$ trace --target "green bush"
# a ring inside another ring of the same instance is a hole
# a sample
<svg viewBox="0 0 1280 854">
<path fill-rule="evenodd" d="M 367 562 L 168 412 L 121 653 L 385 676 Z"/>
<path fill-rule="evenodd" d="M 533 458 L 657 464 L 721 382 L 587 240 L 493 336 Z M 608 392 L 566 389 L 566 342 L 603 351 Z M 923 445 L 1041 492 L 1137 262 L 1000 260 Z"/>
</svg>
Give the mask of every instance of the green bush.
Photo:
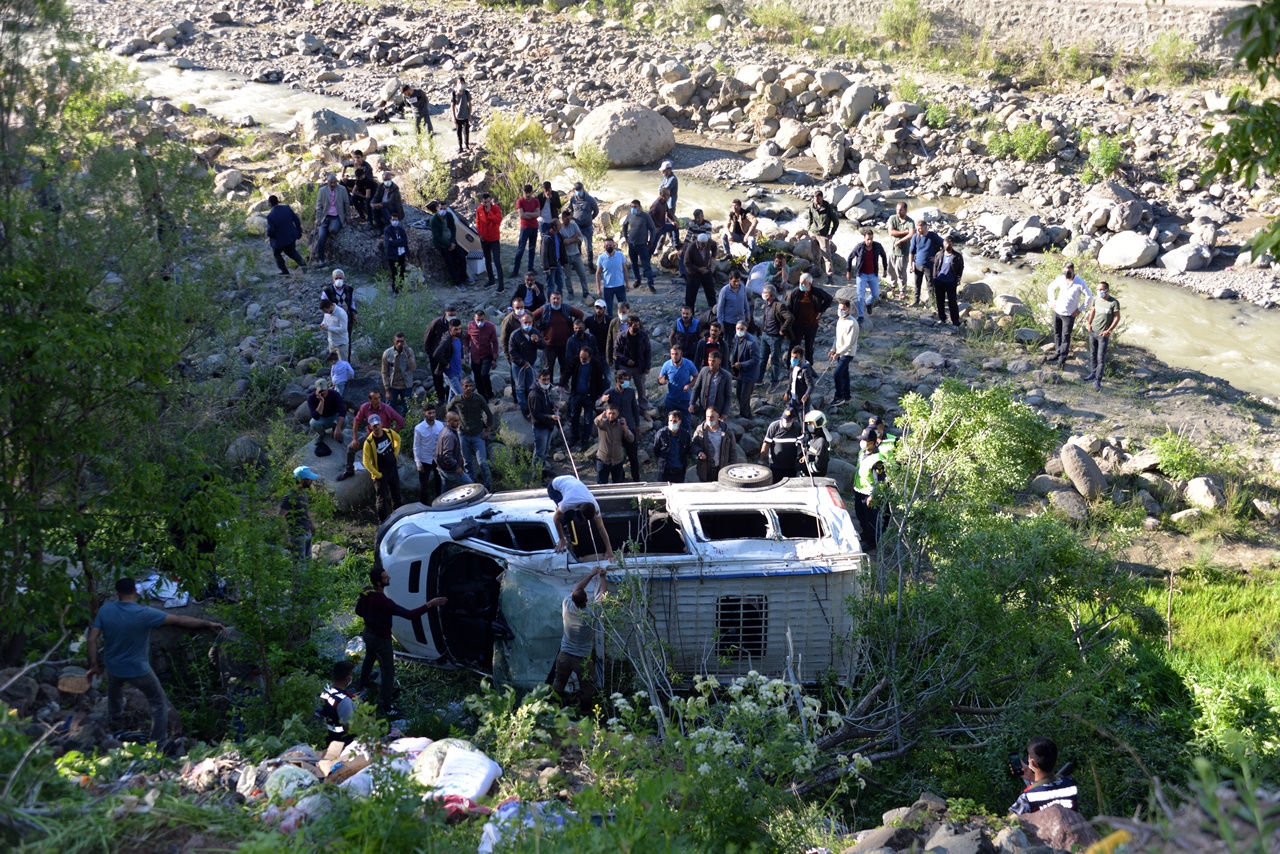
<svg viewBox="0 0 1280 854">
<path fill-rule="evenodd" d="M 950 112 L 944 104 L 938 103 L 931 103 L 927 105 L 925 112 L 925 121 L 927 126 L 934 129 L 941 129 L 947 127 L 951 117 Z"/>
<path fill-rule="evenodd" d="M 1198 449 L 1186 436 L 1169 430 L 1163 435 L 1152 440 L 1150 448 L 1159 458 L 1160 470 L 1169 476 L 1180 479 L 1190 479 L 1205 474 L 1210 463 L 1208 455 Z"/>
<path fill-rule="evenodd" d="M 1082 132 L 1081 145 L 1087 148 L 1089 155 L 1085 166 L 1080 175 L 1082 181 L 1088 185 L 1111 176 L 1117 171 L 1124 158 L 1124 154 L 1121 144 L 1115 137 L 1105 134 L 1093 135 L 1086 131 Z"/>
<path fill-rule="evenodd" d="M 1048 145 L 1051 139 L 1050 133 L 1030 121 L 1019 125 L 1013 132 L 1001 131 L 997 132 L 988 143 L 988 150 L 994 156 L 1003 158 L 1012 156 L 1024 162 L 1034 162 L 1046 159 L 1049 155 Z"/>
<path fill-rule="evenodd" d="M 538 185 L 553 166 L 554 152 L 551 139 L 538 121 L 519 112 L 511 113 L 494 111 L 483 127 L 483 144 L 486 151 L 485 167 L 493 178 L 492 191 L 504 211 L 511 211 L 525 184 Z"/>
<path fill-rule="evenodd" d="M 605 151 L 597 144 L 593 142 L 586 142 L 575 150 L 575 168 L 581 180 L 588 189 L 598 187 L 605 179 L 611 164 Z"/>
<path fill-rule="evenodd" d="M 1148 54 L 1160 77 L 1168 82 L 1182 82 L 1192 75 L 1194 68 L 1191 59 L 1196 49 L 1195 43 L 1182 38 L 1178 31 L 1170 29 L 1161 33 L 1148 49 Z"/>
<path fill-rule="evenodd" d="M 884 36 L 897 42 L 906 47 L 921 50 L 928 47 L 932 26 L 932 14 L 921 7 L 919 0 L 894 0 L 881 11 L 878 23 L 879 32 Z"/>
<path fill-rule="evenodd" d="M 921 88 L 917 82 L 909 75 L 903 74 L 897 81 L 892 89 L 896 100 L 912 103 L 918 103 L 921 99 L 923 93 Z"/>
</svg>

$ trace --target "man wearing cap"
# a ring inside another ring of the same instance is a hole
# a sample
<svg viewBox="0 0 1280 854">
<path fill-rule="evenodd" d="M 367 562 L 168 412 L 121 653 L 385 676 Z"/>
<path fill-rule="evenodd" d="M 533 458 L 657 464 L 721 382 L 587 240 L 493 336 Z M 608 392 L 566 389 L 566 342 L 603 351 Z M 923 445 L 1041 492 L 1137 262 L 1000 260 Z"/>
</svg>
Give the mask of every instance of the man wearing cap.
<svg viewBox="0 0 1280 854">
<path fill-rule="evenodd" d="M 797 441 L 802 433 L 802 428 L 796 417 L 795 410 L 789 407 L 782 412 L 781 417 L 770 424 L 766 431 L 760 453 L 760 462 L 767 465 L 773 473 L 775 483 L 784 478 L 797 476 L 798 450 Z"/>
<path fill-rule="evenodd" d="M 346 407 L 341 395 L 333 390 L 331 381 L 323 378 L 319 378 L 315 381 L 314 390 L 308 395 L 307 402 L 310 415 L 309 430 L 317 434 L 315 449 L 315 456 L 328 456 L 331 452 L 324 439 L 325 433 L 331 431 L 335 441 L 341 442 L 346 413 Z"/>
<path fill-rule="evenodd" d="M 102 672 L 99 656 L 99 646 L 102 641 L 102 657 L 106 667 L 108 724 L 111 730 L 119 729 L 123 712 L 124 687 L 127 683 L 139 689 L 148 702 L 152 718 L 151 741 L 160 744 L 168 737 L 168 702 L 162 686 L 149 662 L 151 629 L 162 625 L 175 626 L 196 631 L 206 630 L 221 634 L 226 629 L 222 624 L 192 617 L 179 615 L 139 605 L 136 584 L 132 578 L 124 577 L 115 582 L 118 601 L 102 604 L 87 635 L 88 674 L 90 678 Z"/>
<path fill-rule="evenodd" d="M 440 491 L 439 476 L 436 467 L 436 451 L 440 434 L 444 428 L 444 424 L 436 419 L 437 408 L 434 402 L 426 402 L 422 408 L 423 419 L 414 427 L 413 446 L 413 456 L 419 479 L 419 502 L 427 506 Z"/>
<path fill-rule="evenodd" d="M 876 432 L 878 439 L 878 451 L 882 459 L 891 460 L 896 456 L 897 446 L 899 439 L 897 435 L 888 432 L 884 419 L 877 415 L 872 415 L 868 421 L 868 428 Z"/>
<path fill-rule="evenodd" d="M 586 249 L 585 256 L 591 273 L 595 274 L 593 237 L 594 227 L 594 220 L 599 214 L 599 206 L 596 200 L 586 192 L 582 182 L 576 182 L 568 203 L 568 209 L 584 240 Z"/>
<path fill-rule="evenodd" d="M 696 309 L 699 288 L 703 292 L 709 308 L 716 306 L 716 296 L 714 286 L 714 253 L 712 244 L 708 235 L 702 234 L 688 243 L 683 252 L 682 259 L 685 276 L 685 304 Z"/>
<path fill-rule="evenodd" d="M 564 247 L 565 260 L 568 265 L 576 274 L 579 280 L 582 297 L 585 301 L 590 298 L 586 269 L 583 256 L 583 236 L 580 228 L 573 218 L 570 210 L 563 210 L 561 214 L 561 223 L 559 231 L 559 235 Z M 565 278 L 566 289 L 572 294 L 567 272 Z"/>
<path fill-rule="evenodd" d="M 1064 367 L 1071 350 L 1071 340 L 1076 317 L 1092 303 L 1092 295 L 1085 281 L 1075 274 L 1074 265 L 1069 262 L 1064 265 L 1062 276 L 1054 279 L 1048 286 L 1048 301 L 1053 311 L 1054 319 L 1054 341 L 1056 349 L 1055 358 L 1060 368 Z"/>
<path fill-rule="evenodd" d="M 494 286 L 496 273 L 496 291 L 500 293 L 504 286 L 500 241 L 503 211 L 490 193 L 486 192 L 481 195 L 481 202 L 476 212 L 476 229 L 481 241 L 482 249 L 489 286 Z"/>
<path fill-rule="evenodd" d="M 413 379 L 416 368 L 416 359 L 412 350 L 407 346 L 404 333 L 398 331 L 393 337 L 393 345 L 384 351 L 381 358 L 381 376 L 384 393 L 390 405 L 398 410 L 403 409 L 405 402 L 412 390 Z"/>
<path fill-rule="evenodd" d="M 325 179 L 325 184 L 318 191 L 315 206 L 315 219 L 317 231 L 316 255 L 310 260 L 314 263 L 324 263 L 326 246 L 330 236 L 337 233 L 347 223 L 350 213 L 350 200 L 348 190 L 340 184 L 336 174 L 328 173 Z"/>
<path fill-rule="evenodd" d="M 379 523 L 384 522 L 401 503 L 401 496 L 397 457 L 400 446 L 400 436 L 393 430 L 384 429 L 382 419 L 377 415 L 370 415 L 368 421 L 370 431 L 364 443 L 362 460 L 372 479 L 376 494 L 376 507 Z"/>
<path fill-rule="evenodd" d="M 366 427 L 372 428 L 372 418 L 376 416 L 380 423 L 393 424 L 399 429 L 403 429 L 405 425 L 404 419 L 396 409 L 381 400 L 379 391 L 371 390 L 368 394 L 368 400 L 360 406 L 353 420 L 353 437 L 347 449 L 347 459 L 345 471 L 339 475 L 337 480 L 342 481 L 354 476 L 355 453 L 362 448 L 359 432 Z"/>
<path fill-rule="evenodd" d="M 289 538 L 295 555 L 298 559 L 305 561 L 311 557 L 311 545 L 314 532 L 314 525 L 310 516 L 308 491 L 318 478 L 317 474 L 307 466 L 298 466 L 293 471 L 295 486 L 282 499 L 278 510 L 286 520 Z"/>
<path fill-rule="evenodd" d="M 876 431 L 869 427 L 860 434 L 859 439 L 861 452 L 853 480 L 855 514 L 860 526 L 864 552 L 876 549 L 883 524 L 883 512 L 874 507 L 874 494 L 876 484 L 884 482 L 886 478 L 884 462 L 879 451 L 879 437 Z"/>
<path fill-rule="evenodd" d="M 615 300 L 620 303 L 626 301 L 628 280 L 626 260 L 621 252 L 617 251 L 615 241 L 610 235 L 604 239 L 604 252 L 596 259 L 595 274 L 597 296 L 605 302 L 606 314 L 612 314 Z"/>
<path fill-rule="evenodd" d="M 660 183 L 659 188 L 660 192 L 664 189 L 668 191 L 668 206 L 674 217 L 677 206 L 679 187 L 679 180 L 673 170 L 673 165 L 671 161 L 667 160 L 662 162 L 660 166 L 660 171 L 663 177 Z"/>
</svg>

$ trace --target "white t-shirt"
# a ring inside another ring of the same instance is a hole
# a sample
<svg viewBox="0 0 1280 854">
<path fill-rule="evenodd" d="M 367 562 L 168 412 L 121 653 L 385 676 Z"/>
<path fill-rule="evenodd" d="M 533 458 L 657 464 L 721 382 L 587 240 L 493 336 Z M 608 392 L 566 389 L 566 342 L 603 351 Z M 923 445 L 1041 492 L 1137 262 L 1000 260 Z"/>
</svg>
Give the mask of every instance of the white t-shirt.
<svg viewBox="0 0 1280 854">
<path fill-rule="evenodd" d="M 563 636 L 561 646 L 561 652 L 581 658 L 586 658 L 590 653 L 594 644 L 595 632 L 593 623 L 594 615 L 590 605 L 580 610 L 573 602 L 571 597 L 565 597 L 562 603 Z"/>
<path fill-rule="evenodd" d="M 592 505 L 599 513 L 599 504 L 584 483 L 577 478 L 565 475 L 554 478 L 551 482 L 551 487 L 563 496 L 557 507 L 560 509 L 570 509 L 586 504 Z"/>
<path fill-rule="evenodd" d="M 438 440 L 445 425 L 440 419 L 429 425 L 425 420 L 415 425 L 413 451 L 415 465 L 434 465 Z"/>
<path fill-rule="evenodd" d="M 348 345 L 348 315 L 342 307 L 334 305 L 332 311 L 324 314 L 321 323 L 327 334 L 328 343 L 331 348 Z"/>
</svg>

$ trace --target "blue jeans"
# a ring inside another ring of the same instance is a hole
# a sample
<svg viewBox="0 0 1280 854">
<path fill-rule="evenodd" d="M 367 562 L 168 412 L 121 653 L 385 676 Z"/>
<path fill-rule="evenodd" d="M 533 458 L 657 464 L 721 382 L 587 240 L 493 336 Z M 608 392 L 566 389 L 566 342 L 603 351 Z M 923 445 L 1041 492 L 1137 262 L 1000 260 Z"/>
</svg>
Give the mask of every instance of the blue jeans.
<svg viewBox="0 0 1280 854">
<path fill-rule="evenodd" d="M 603 299 L 605 300 L 607 308 L 607 314 L 612 316 L 614 312 L 615 301 L 620 303 L 626 300 L 626 290 L 625 286 L 603 287 Z M 603 347 L 603 342 L 599 342 Z"/>
<path fill-rule="evenodd" d="M 549 460 L 551 443 L 555 434 L 555 430 L 548 428 L 546 429 L 534 427 L 534 459 L 544 464 Z"/>
<path fill-rule="evenodd" d="M 461 374 L 453 375 L 446 372 L 443 376 L 446 385 L 450 393 L 451 398 L 462 394 L 462 378 Z"/>
<path fill-rule="evenodd" d="M 535 373 L 533 367 L 529 365 L 513 366 L 512 380 L 513 384 L 513 394 L 522 412 L 528 412 L 528 396 L 531 392 L 535 381 Z"/>
<path fill-rule="evenodd" d="M 165 741 L 168 736 L 167 700 L 162 685 L 153 670 L 148 666 L 146 674 L 135 677 L 119 677 L 107 672 L 108 717 L 109 725 L 113 728 L 118 728 L 122 724 L 124 689 L 126 682 L 142 692 L 148 703 L 152 718 L 152 728 L 149 736 L 151 741 L 158 743 Z"/>
<path fill-rule="evenodd" d="M 867 290 L 871 292 L 871 302 L 878 300 L 880 295 L 880 286 L 879 277 L 874 274 L 858 274 L 857 279 L 858 294 L 857 305 L 858 319 L 862 321 L 865 312 Z"/>
<path fill-rule="evenodd" d="M 651 263 L 652 247 L 648 245 L 628 245 L 629 257 L 632 265 L 633 279 L 639 285 L 642 263 L 649 287 L 654 287 L 654 274 Z"/>
<path fill-rule="evenodd" d="M 593 241 L 594 225 L 591 223 L 584 224 L 578 223 L 586 249 L 586 260 L 589 265 L 593 265 L 596 257 L 593 250 Z"/>
<path fill-rule="evenodd" d="M 388 388 L 389 397 L 388 401 L 393 408 L 402 413 L 406 411 L 404 405 L 412 391 L 412 388 Z"/>
<path fill-rule="evenodd" d="M 679 245 L 679 227 L 670 223 L 664 223 L 659 228 L 649 245 L 650 254 L 657 250 L 656 249 L 663 236 L 667 235 L 671 235 L 673 248 Z"/>
<path fill-rule="evenodd" d="M 318 235 L 316 247 L 316 257 L 310 260 L 314 263 L 323 262 L 325 258 L 325 253 L 328 240 L 331 235 L 339 232 L 342 228 L 342 221 L 337 216 L 327 216 L 318 226 L 317 231 Z"/>
<path fill-rule="evenodd" d="M 841 399 L 849 399 L 851 396 L 850 383 L 850 366 L 853 360 L 854 356 L 839 356 L 833 377 L 835 386 L 836 398 Z"/>
<path fill-rule="evenodd" d="M 546 293 L 549 295 L 553 293 L 561 293 L 563 289 L 564 279 L 562 267 L 556 267 L 544 270 L 544 274 L 546 281 Z"/>
<path fill-rule="evenodd" d="M 769 367 L 771 382 L 776 384 L 780 379 L 780 375 L 786 372 L 787 361 L 790 344 L 788 340 L 780 335 L 764 335 L 765 345 L 762 349 L 764 361 L 761 367 L 759 376 L 763 377 L 765 366 Z"/>
<path fill-rule="evenodd" d="M 537 241 L 538 231 L 533 228 L 520 227 L 517 248 L 514 262 L 512 275 L 516 277 L 519 273 L 520 263 L 526 247 L 529 251 L 528 271 L 533 273 L 535 256 L 537 252 Z"/>
<path fill-rule="evenodd" d="M 318 419 L 312 418 L 309 423 L 309 431 L 319 434 L 322 437 L 333 430 L 338 420 L 338 416 L 334 415 L 325 417 Z"/>
<path fill-rule="evenodd" d="M 450 472 L 440 469 L 440 474 L 442 485 L 441 487 L 442 493 L 459 486 L 474 483 L 472 479 L 465 471 L 461 474 L 454 472 Z"/>
<path fill-rule="evenodd" d="M 754 253 L 756 246 L 756 240 L 754 236 L 746 240 L 742 239 L 742 235 L 725 235 L 722 240 L 723 245 L 726 257 L 731 257 L 731 243 L 739 243 L 747 246 L 750 252 Z"/>
<path fill-rule="evenodd" d="M 478 480 L 484 483 L 487 489 L 492 489 L 492 480 L 487 451 L 487 442 L 482 435 L 471 436 L 461 435 L 460 440 L 466 471 L 473 481 Z"/>
</svg>

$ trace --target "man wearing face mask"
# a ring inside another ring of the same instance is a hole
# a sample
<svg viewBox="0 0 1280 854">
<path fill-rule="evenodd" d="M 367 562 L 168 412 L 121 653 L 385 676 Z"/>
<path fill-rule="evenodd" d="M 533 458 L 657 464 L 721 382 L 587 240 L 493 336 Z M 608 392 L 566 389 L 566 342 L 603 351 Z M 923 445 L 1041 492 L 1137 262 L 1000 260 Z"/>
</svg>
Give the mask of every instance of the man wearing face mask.
<svg viewBox="0 0 1280 854">
<path fill-rule="evenodd" d="M 685 359 L 679 344 L 671 347 L 669 352 L 670 358 L 661 366 L 658 383 L 666 387 L 665 408 L 667 412 L 677 410 L 683 413 L 689 407 L 692 386 L 697 374 L 697 370 L 689 359 Z M 687 419 L 681 421 L 683 430 L 691 433 L 692 425 Z"/>
<path fill-rule="evenodd" d="M 571 210 L 562 210 L 559 234 L 564 246 L 565 261 L 570 269 L 577 274 L 583 300 L 588 300 L 590 296 L 586 268 L 583 256 L 583 239 L 581 231 L 577 223 L 573 220 Z M 564 275 L 566 286 L 571 296 L 573 290 L 566 271 Z"/>
<path fill-rule="evenodd" d="M 738 320 L 730 354 L 731 372 L 736 380 L 736 391 L 740 417 L 744 419 L 752 419 L 751 398 L 758 380 L 761 361 L 761 352 L 759 341 L 749 333 L 746 320 Z"/>
<path fill-rule="evenodd" d="M 808 406 L 817 380 L 817 375 L 810 362 L 804 358 L 803 349 L 800 345 L 792 348 L 790 362 L 790 374 L 789 385 L 783 396 L 784 403 L 792 407 L 803 407 Z"/>
<path fill-rule="evenodd" d="M 467 90 L 463 77 L 457 77 L 451 99 L 451 111 L 455 126 L 459 150 L 464 152 L 470 149 L 469 138 L 472 115 L 472 100 L 471 93 Z"/>
<path fill-rule="evenodd" d="M 393 293 L 399 293 L 399 287 L 398 282 L 406 277 L 409 244 L 406 231 L 401 224 L 400 216 L 392 213 L 389 225 L 383 231 L 385 255 L 391 278 L 391 288 Z"/>
<path fill-rule="evenodd" d="M 460 291 L 464 291 L 467 280 L 466 263 L 467 252 L 457 244 L 456 227 L 452 216 L 436 200 L 427 204 L 426 209 L 431 215 L 429 223 L 433 244 L 440 253 L 455 287 Z"/>
<path fill-rule="evenodd" d="M 716 482 L 720 470 L 725 466 L 742 462 L 744 458 L 735 440 L 734 434 L 728 422 L 721 419 L 719 411 L 712 406 L 705 409 L 705 419 L 696 429 L 693 434 L 693 449 L 696 456 L 696 468 L 699 481 L 706 483 Z"/>
<path fill-rule="evenodd" d="M 404 404 L 412 390 L 413 379 L 416 368 L 416 359 L 412 349 L 407 346 L 404 334 L 398 331 L 394 336 L 392 346 L 384 351 L 381 360 L 381 375 L 384 393 L 392 406 L 399 410 L 404 410 Z"/>
<path fill-rule="evenodd" d="M 559 429 L 561 422 L 558 406 L 551 393 L 551 376 L 549 371 L 543 368 L 528 395 L 528 404 L 530 416 L 534 431 L 534 461 L 539 464 L 544 477 L 549 473 L 550 449 Z"/>
<path fill-rule="evenodd" d="M 716 306 L 714 283 L 714 254 L 709 235 L 703 234 L 689 241 L 681 255 L 681 264 L 685 278 L 685 304 L 696 309 L 698 290 L 702 290 L 709 308 Z"/>
<path fill-rule="evenodd" d="M 605 410 L 593 420 L 598 437 L 597 464 L 598 484 L 624 483 L 623 464 L 627 454 L 626 449 L 627 444 L 635 442 L 635 435 L 615 404 L 607 404 Z"/>
<path fill-rule="evenodd" d="M 721 290 L 716 304 L 717 318 L 726 329 L 737 326 L 740 320 L 745 321 L 749 327 L 752 317 L 750 298 L 750 291 L 744 286 L 740 272 L 735 269 L 729 274 L 729 282 Z"/>
<path fill-rule="evenodd" d="M 466 346 L 479 394 L 487 400 L 491 400 L 495 397 L 492 382 L 492 368 L 497 358 L 499 350 L 498 333 L 494 325 L 487 320 L 487 315 L 483 309 L 476 309 L 473 314 L 473 320 L 468 324 L 466 332 Z"/>
<path fill-rule="evenodd" d="M 382 182 L 375 192 L 370 205 L 373 212 L 373 223 L 375 227 L 381 229 L 388 225 L 393 219 L 402 221 L 404 214 L 404 208 L 400 188 L 394 183 L 392 173 L 385 170 L 382 174 Z"/>
<path fill-rule="evenodd" d="M 509 344 L 509 358 L 513 373 L 513 394 L 526 420 L 530 419 L 528 397 L 535 380 L 535 364 L 545 342 L 535 329 L 532 316 L 526 310 L 520 317 L 520 325 L 511 336 Z M 547 374 L 548 388 L 550 385 L 550 370 Z"/>
<path fill-rule="evenodd" d="M 596 355 L 601 361 L 607 387 L 613 383 L 605 345 L 612 319 L 609 315 L 606 301 L 598 299 L 594 302 L 592 314 L 585 316 L 584 327 L 594 343 Z"/>
<path fill-rule="evenodd" d="M 769 467 L 773 473 L 775 483 L 784 478 L 797 476 L 798 450 L 797 441 L 801 434 L 801 426 L 797 420 L 793 408 L 787 407 L 779 419 L 771 423 L 767 429 L 761 447 L 759 461 Z"/>
<path fill-rule="evenodd" d="M 815 286 L 811 275 L 807 273 L 801 275 L 798 286 L 787 296 L 787 306 L 794 319 L 792 326 L 792 344 L 803 344 L 804 359 L 813 362 L 816 337 L 820 324 L 822 314 L 829 308 L 833 301 L 831 295 L 821 288 Z"/>
<path fill-rule="evenodd" d="M 568 203 L 568 209 L 584 240 L 586 249 L 585 256 L 587 263 L 590 267 L 589 272 L 595 274 L 593 235 L 594 229 L 594 220 L 599 214 L 599 204 L 591 195 L 586 192 L 582 182 L 576 182 Z"/>
<path fill-rule="evenodd" d="M 875 487 L 886 480 L 884 463 L 879 453 L 879 437 L 875 431 L 868 427 L 859 437 L 861 452 L 853 480 L 855 514 L 861 530 L 862 544 L 864 551 L 870 552 L 876 549 L 883 526 L 883 511 L 874 507 Z"/>
<path fill-rule="evenodd" d="M 555 373 L 555 365 L 559 365 L 560 386 L 566 387 L 566 373 L 569 366 L 570 356 L 564 349 L 566 343 L 572 334 L 574 321 L 584 319 L 583 312 L 564 303 L 561 294 L 554 290 L 550 295 L 548 304 L 533 312 L 534 322 L 545 342 L 544 355 L 544 365 Z M 576 359 L 576 352 L 571 356 Z"/>
<path fill-rule="evenodd" d="M 818 248 L 825 273 L 829 282 L 833 279 L 834 269 L 832 258 L 834 243 L 834 236 L 840 226 L 840 216 L 834 205 L 826 201 L 823 192 L 819 191 L 815 193 L 813 202 L 806 210 L 807 229 Z"/>
<path fill-rule="evenodd" d="M 667 416 L 667 429 L 658 433 L 655 439 L 654 452 L 653 456 L 659 468 L 659 480 L 674 483 L 684 483 L 692 446 L 692 432 L 684 429 L 684 413 L 679 410 L 671 410 Z"/>
<path fill-rule="evenodd" d="M 629 440 L 624 439 L 624 448 L 630 468 L 632 481 L 640 482 L 640 466 L 638 452 L 639 445 L 636 433 L 640 420 L 637 398 L 630 375 L 627 371 L 619 371 L 615 379 L 614 385 L 601 396 L 599 403 L 603 406 L 613 406 L 617 408 L 621 418 L 626 419 L 627 423 L 632 426 L 634 436 Z"/>
<path fill-rule="evenodd" d="M 657 293 L 654 284 L 655 279 L 651 261 L 652 252 L 651 245 L 657 235 L 657 226 L 649 213 L 643 210 L 639 201 L 633 199 L 621 227 L 622 240 L 627 243 L 633 278 L 640 283 L 642 263 L 651 293 Z"/>
<path fill-rule="evenodd" d="M 828 354 L 829 360 L 838 360 L 834 374 L 835 394 L 831 404 L 838 405 L 851 400 L 850 365 L 856 355 L 860 328 L 858 323 L 850 316 L 850 300 L 838 300 L 838 311 L 839 317 L 837 321 L 835 342 Z"/>
<path fill-rule="evenodd" d="M 496 277 L 497 292 L 501 293 L 504 286 L 500 241 L 503 212 L 490 193 L 481 194 L 481 203 L 476 212 L 476 227 L 481 243 L 489 286 L 494 286 Z"/>
<path fill-rule="evenodd" d="M 1089 332 L 1091 373 L 1085 378 L 1086 382 L 1093 380 L 1095 390 L 1100 390 L 1109 343 L 1121 319 L 1119 301 L 1110 296 L 1110 286 L 1107 281 L 1099 282 L 1097 299 L 1093 303 L 1090 309 L 1087 326 Z"/>
<path fill-rule="evenodd" d="M 689 412 L 694 415 L 707 409 L 713 409 L 718 413 L 728 413 L 733 378 L 729 371 L 723 369 L 721 354 L 717 351 L 710 353 L 707 366 L 700 369 L 693 386 Z"/>
<path fill-rule="evenodd" d="M 584 451 L 589 441 L 589 435 L 586 425 L 594 410 L 595 401 L 603 394 L 606 386 L 600 363 L 590 348 L 580 347 L 565 376 L 565 384 L 569 391 L 569 411 L 571 427 L 570 440 L 573 445 L 580 445 Z M 617 465 L 621 466 L 620 458 Z"/>
<path fill-rule="evenodd" d="M 617 316 L 610 322 L 607 333 L 603 341 L 605 361 L 612 367 L 615 363 L 615 354 L 614 349 L 618 336 L 627 331 L 630 308 L 628 303 L 624 301 L 619 303 Z"/>
<path fill-rule="evenodd" d="M 354 300 L 354 289 L 347 285 L 344 270 L 336 269 L 332 273 L 331 282 L 323 289 L 322 296 L 342 308 L 346 312 L 348 319 L 348 333 L 354 330 L 358 316 Z"/>
<path fill-rule="evenodd" d="M 615 242 L 612 237 L 606 237 L 604 243 L 604 252 L 596 259 L 595 270 L 596 295 L 605 302 L 606 314 L 612 314 L 615 301 L 621 304 L 626 300 L 628 281 L 626 261 L 621 253 L 617 251 Z"/>
<path fill-rule="evenodd" d="M 422 351 L 429 360 L 437 401 L 448 401 L 448 391 L 445 383 L 442 369 L 436 364 L 434 355 L 439 347 L 441 342 L 449 333 L 449 328 L 453 320 L 457 318 L 457 311 L 453 305 L 446 305 L 442 315 L 431 323 L 425 332 Z"/>
<path fill-rule="evenodd" d="M 646 379 L 651 366 L 651 342 L 640 318 L 635 315 L 629 315 L 627 323 L 627 330 L 619 335 L 614 343 L 615 368 L 628 370 L 635 384 L 639 406 L 643 411 L 650 408 L 646 393 Z"/>
</svg>

